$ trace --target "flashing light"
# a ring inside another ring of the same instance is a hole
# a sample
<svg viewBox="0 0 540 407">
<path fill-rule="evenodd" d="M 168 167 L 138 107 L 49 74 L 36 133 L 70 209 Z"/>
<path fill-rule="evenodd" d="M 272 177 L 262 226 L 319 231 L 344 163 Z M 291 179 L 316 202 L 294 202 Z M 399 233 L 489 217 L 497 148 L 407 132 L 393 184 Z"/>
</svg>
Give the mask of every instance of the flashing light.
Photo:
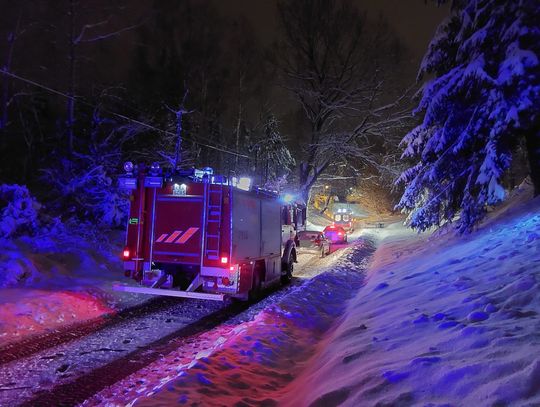
<svg viewBox="0 0 540 407">
<path fill-rule="evenodd" d="M 343 233 L 342 232 L 338 232 L 338 236 L 343 236 Z"/>
<path fill-rule="evenodd" d="M 227 264 L 228 262 L 228 257 L 221 257 L 221 263 L 223 264 Z"/>
<path fill-rule="evenodd" d="M 290 194 L 291 193 L 287 193 L 283 196 L 283 200 L 285 203 L 289 203 L 293 201 L 294 199 L 294 195 Z"/>
<path fill-rule="evenodd" d="M 150 173 L 153 175 L 158 175 L 160 172 L 161 168 L 159 163 L 157 162 L 153 162 L 150 167 Z"/>
<path fill-rule="evenodd" d="M 127 174 L 128 173 L 132 173 L 134 169 L 134 164 L 132 162 L 128 161 L 124 163 L 124 167 L 123 167 Z"/>
<path fill-rule="evenodd" d="M 235 271 L 236 266 L 235 268 L 235 266 L 230 266 L 229 270 L 231 271 Z"/>
<path fill-rule="evenodd" d="M 124 248 L 123 253 L 123 255 L 124 259 L 128 259 L 130 256 L 130 252 L 129 248 Z"/>
<path fill-rule="evenodd" d="M 248 177 L 240 177 L 237 182 L 236 188 L 246 191 L 249 191 L 251 186 L 252 180 Z"/>
</svg>

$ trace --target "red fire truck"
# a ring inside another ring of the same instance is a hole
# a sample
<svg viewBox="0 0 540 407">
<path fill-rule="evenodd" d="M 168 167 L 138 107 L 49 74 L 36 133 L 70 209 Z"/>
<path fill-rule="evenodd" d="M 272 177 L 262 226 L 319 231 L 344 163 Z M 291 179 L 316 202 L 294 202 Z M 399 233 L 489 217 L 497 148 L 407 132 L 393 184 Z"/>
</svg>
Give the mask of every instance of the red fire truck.
<svg viewBox="0 0 540 407">
<path fill-rule="evenodd" d="M 272 285 L 291 281 L 296 254 L 295 241 L 296 230 L 303 228 L 305 221 L 305 207 L 282 203 L 276 194 L 257 188 L 251 188 L 247 179 L 214 175 L 212 169 L 180 171 L 165 175 L 155 163 L 149 168 L 125 163 L 126 175 L 120 178 L 120 186 L 130 189 L 130 209 L 125 247 L 123 253 L 125 275 L 139 282 L 141 286 L 116 285 L 117 290 L 141 293 L 216 300 L 223 300 L 226 296 L 244 299 L 258 296 L 262 290 Z"/>
</svg>

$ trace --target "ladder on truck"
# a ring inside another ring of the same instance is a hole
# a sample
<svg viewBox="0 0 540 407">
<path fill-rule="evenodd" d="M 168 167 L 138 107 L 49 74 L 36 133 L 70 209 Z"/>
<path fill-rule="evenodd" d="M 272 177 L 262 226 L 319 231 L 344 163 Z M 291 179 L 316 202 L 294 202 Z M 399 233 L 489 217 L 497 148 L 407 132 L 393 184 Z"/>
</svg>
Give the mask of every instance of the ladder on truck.
<svg viewBox="0 0 540 407">
<path fill-rule="evenodd" d="M 208 184 L 207 209 L 205 231 L 205 242 L 204 251 L 205 257 L 211 260 L 218 260 L 220 255 L 221 233 L 221 225 L 223 206 L 223 184 Z M 216 227 L 211 228 L 211 224 Z"/>
</svg>

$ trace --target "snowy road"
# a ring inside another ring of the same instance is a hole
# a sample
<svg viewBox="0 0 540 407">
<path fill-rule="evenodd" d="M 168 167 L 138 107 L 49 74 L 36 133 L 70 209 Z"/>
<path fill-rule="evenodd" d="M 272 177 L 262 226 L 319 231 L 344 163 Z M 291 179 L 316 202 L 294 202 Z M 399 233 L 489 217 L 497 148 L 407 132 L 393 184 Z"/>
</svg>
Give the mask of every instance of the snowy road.
<svg viewBox="0 0 540 407">
<path fill-rule="evenodd" d="M 300 373 L 304 365 L 315 353 L 323 337 L 343 312 L 349 298 L 353 297 L 363 284 L 364 271 L 374 248 L 368 241 L 334 253 L 325 259 L 309 258 L 297 270 L 297 276 L 292 285 L 271 294 L 264 300 L 223 324 L 192 339 L 201 345 L 198 352 L 191 352 L 190 344 L 181 347 L 123 380 L 97 394 L 85 402 L 85 406 L 157 405 L 190 404 L 209 406 L 218 405 L 274 405 L 284 387 Z"/>
<path fill-rule="evenodd" d="M 227 320 L 226 332 L 234 331 L 234 326 L 253 319 L 262 310 L 281 299 L 330 267 L 342 256 L 344 250 L 338 250 L 322 260 L 311 254 L 300 254 L 295 270 L 295 276 L 291 285 L 275 291 L 259 302 L 251 305 L 240 303 L 220 303 L 192 300 L 161 299 L 153 300 L 154 306 L 151 311 L 143 307 L 139 310 L 104 323 L 99 323 L 88 333 L 89 327 L 71 333 L 74 339 L 68 341 L 65 334 L 56 344 L 53 338 L 49 348 L 41 349 L 30 346 L 27 351 L 13 348 L 11 354 L 6 352 L 0 363 L 0 405 L 61 405 L 76 405 L 103 389 L 157 361 L 165 355 L 175 351 L 179 357 L 191 361 L 198 353 L 212 351 L 218 338 L 225 333 L 218 326 Z M 154 309 L 157 303 L 159 310 Z M 137 388 L 137 382 L 132 387 Z"/>
</svg>

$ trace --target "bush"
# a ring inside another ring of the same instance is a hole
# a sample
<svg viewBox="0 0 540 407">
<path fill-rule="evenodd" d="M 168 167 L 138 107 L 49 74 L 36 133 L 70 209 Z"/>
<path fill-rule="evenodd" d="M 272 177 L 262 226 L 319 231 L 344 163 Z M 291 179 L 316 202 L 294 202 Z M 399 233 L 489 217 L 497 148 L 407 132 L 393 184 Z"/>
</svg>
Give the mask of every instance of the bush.
<svg viewBox="0 0 540 407">
<path fill-rule="evenodd" d="M 43 171 L 47 174 L 47 180 L 52 186 L 58 197 L 57 202 L 61 211 L 65 214 L 72 215 L 82 221 L 90 222 L 97 226 L 114 227 L 124 225 L 126 221 L 129 207 L 129 201 L 125 195 L 125 192 L 121 191 L 108 173 L 104 165 L 95 164 L 86 158 L 75 161 L 63 159 L 56 168 Z"/>
<path fill-rule="evenodd" d="M 14 237 L 25 233 L 30 234 L 34 234 L 40 227 L 39 213 L 41 206 L 31 195 L 26 186 L 4 184 L 0 186 L 0 237 Z"/>
</svg>

